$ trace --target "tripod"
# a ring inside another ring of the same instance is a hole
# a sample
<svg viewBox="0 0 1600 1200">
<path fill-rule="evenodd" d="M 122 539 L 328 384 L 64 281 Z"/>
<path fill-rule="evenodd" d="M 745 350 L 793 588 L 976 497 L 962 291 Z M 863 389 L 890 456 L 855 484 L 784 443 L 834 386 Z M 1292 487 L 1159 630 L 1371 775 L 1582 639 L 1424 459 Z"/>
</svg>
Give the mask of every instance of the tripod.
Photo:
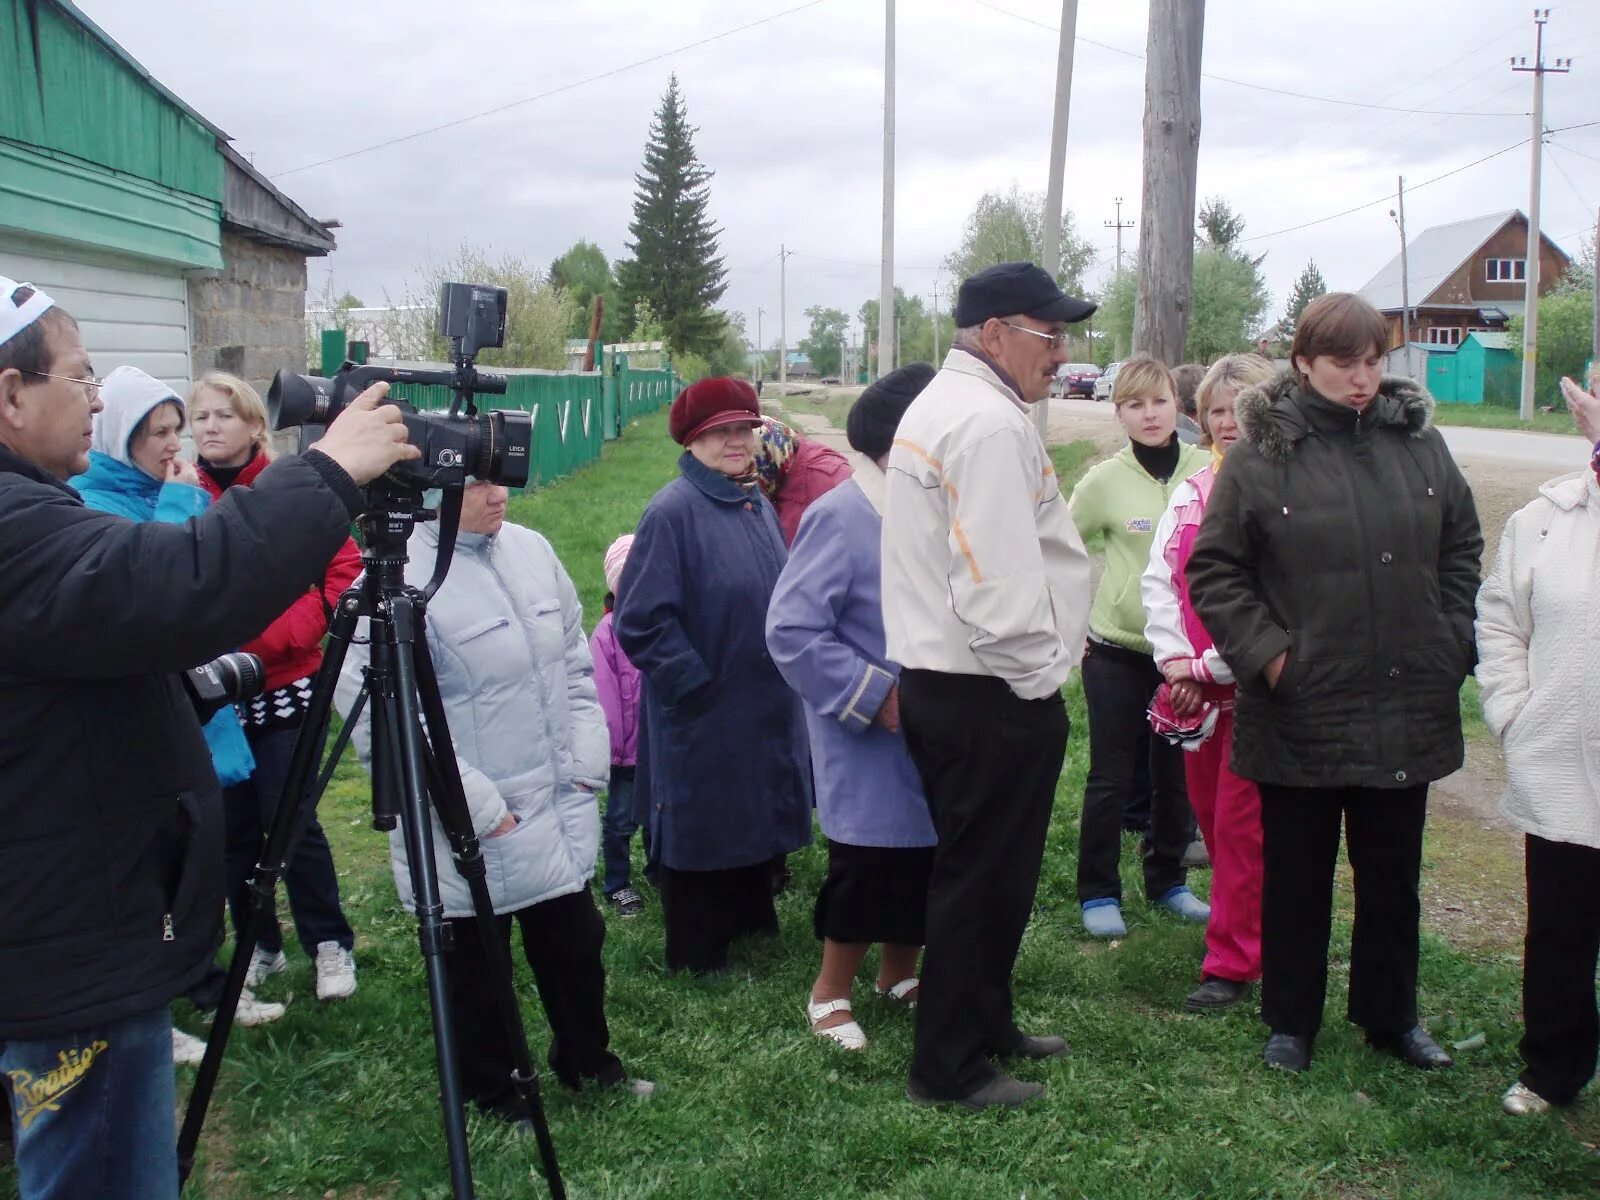
<svg viewBox="0 0 1600 1200">
<path fill-rule="evenodd" d="M 474 1197 L 462 1094 L 442 955 L 450 949 L 450 927 L 445 923 L 434 856 L 430 803 L 448 836 L 458 872 L 466 881 L 494 977 L 489 980 L 511 1050 L 510 1080 L 527 1107 L 552 1200 L 564 1200 L 565 1192 L 514 990 L 509 948 L 496 923 L 478 839 L 474 834 L 426 636 L 425 606 L 445 577 L 454 546 L 462 498 L 460 489 L 447 490 L 441 510 L 440 550 L 431 582 L 420 591 L 404 581 L 408 539 L 418 519 L 428 519 L 417 492 L 376 487 L 357 523 L 362 535 L 364 578 L 338 600 L 330 625 L 327 653 L 315 681 L 311 704 L 295 746 L 285 788 L 250 885 L 250 905 L 241 923 L 224 990 L 179 1137 L 179 1174 L 187 1179 L 252 955 L 305 819 L 315 808 L 366 702 L 371 699 L 371 763 L 373 824 L 382 831 L 401 827 L 407 853 L 432 1018 L 443 1121 L 453 1196 L 458 1200 Z M 316 773 L 332 718 L 334 690 L 361 617 L 369 619 L 370 660 L 363 687 L 319 779 Z"/>
</svg>

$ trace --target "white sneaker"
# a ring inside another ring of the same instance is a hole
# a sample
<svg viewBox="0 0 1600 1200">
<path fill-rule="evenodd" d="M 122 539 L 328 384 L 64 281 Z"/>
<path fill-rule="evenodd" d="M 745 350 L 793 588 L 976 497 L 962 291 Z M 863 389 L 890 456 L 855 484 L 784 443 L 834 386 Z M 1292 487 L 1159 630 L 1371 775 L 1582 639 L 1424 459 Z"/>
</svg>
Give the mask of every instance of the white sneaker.
<svg viewBox="0 0 1600 1200">
<path fill-rule="evenodd" d="M 287 970 L 287 958 L 281 949 L 277 952 L 271 954 L 258 947 L 254 951 L 245 979 L 245 987 L 253 989 L 259 987 L 269 976 Z"/>
<path fill-rule="evenodd" d="M 247 987 L 241 991 L 235 1014 L 235 1023 L 244 1027 L 250 1027 L 266 1024 L 277 1020 L 283 1016 L 286 1010 L 286 1003 L 262 1001 Z"/>
<path fill-rule="evenodd" d="M 208 1044 L 203 1040 L 174 1027 L 172 1033 L 173 1063 L 183 1065 L 197 1065 L 201 1062 Z"/>
<path fill-rule="evenodd" d="M 335 941 L 327 941 L 318 944 L 316 956 L 316 992 L 319 1002 L 347 998 L 355 992 L 357 985 L 355 964 L 352 952 L 342 947 Z"/>
<path fill-rule="evenodd" d="M 1519 1116 L 1548 1113 L 1552 1107 L 1551 1103 L 1519 1081 L 1513 1083 L 1502 1096 L 1502 1110 L 1510 1115 Z"/>
</svg>

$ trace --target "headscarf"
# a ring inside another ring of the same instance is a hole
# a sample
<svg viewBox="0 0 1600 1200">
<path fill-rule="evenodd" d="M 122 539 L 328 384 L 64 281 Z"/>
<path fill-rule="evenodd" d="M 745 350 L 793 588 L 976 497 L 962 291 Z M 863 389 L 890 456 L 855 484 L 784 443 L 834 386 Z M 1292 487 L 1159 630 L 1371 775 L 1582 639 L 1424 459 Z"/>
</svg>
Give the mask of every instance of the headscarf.
<svg viewBox="0 0 1600 1200">
<path fill-rule="evenodd" d="M 793 457 L 798 445 L 799 435 L 790 427 L 770 416 L 763 415 L 756 430 L 755 469 L 756 481 L 765 495 L 771 500 L 780 491 L 793 463 Z"/>
</svg>

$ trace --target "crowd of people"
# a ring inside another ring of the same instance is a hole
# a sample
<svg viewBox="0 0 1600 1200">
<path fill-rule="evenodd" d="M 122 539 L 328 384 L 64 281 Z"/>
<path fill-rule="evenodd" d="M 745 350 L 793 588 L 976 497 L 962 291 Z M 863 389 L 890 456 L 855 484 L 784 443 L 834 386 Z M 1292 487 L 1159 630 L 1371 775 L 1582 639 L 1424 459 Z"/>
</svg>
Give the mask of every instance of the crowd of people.
<svg viewBox="0 0 1600 1200">
<path fill-rule="evenodd" d="M 1247 353 L 1179 373 L 1145 356 L 1122 365 L 1111 398 L 1128 443 L 1064 494 L 1029 409 L 1046 396 L 1072 326 L 1094 312 L 1035 265 L 1009 262 L 961 283 L 949 357 L 892 371 L 862 392 L 845 423 L 854 461 L 775 419 L 744 380 L 708 378 L 681 391 L 668 415 L 679 471 L 603 556 L 606 608 L 590 634 L 568 570 L 541 534 L 506 521 L 506 488 L 469 482 L 451 571 L 430 603 L 429 645 L 501 940 L 516 929 L 550 1028 L 549 1065 L 563 1085 L 654 1092 L 612 1052 L 606 1014 L 605 918 L 636 919 L 656 890 L 669 972 L 722 973 L 742 937 L 776 935 L 786 858 L 822 830 L 828 867 L 811 909 L 819 969 L 797 1007 L 816 1038 L 846 1052 L 869 1045 L 853 1006 L 855 981 L 878 945 L 874 991 L 913 1014 L 908 1099 L 985 1110 L 1043 1096 L 1013 1065 L 1069 1053 L 1060 1031 L 1023 1031 L 1014 1017 L 1012 974 L 1037 891 L 1070 730 L 1062 686 L 1081 668 L 1090 754 L 1077 843 L 1077 902 L 1086 936 L 1123 938 L 1123 832 L 1137 826 L 1145 903 L 1206 933 L 1188 1011 L 1226 1010 L 1259 990 L 1268 1067 L 1308 1070 L 1325 1008 L 1335 863 L 1342 835 L 1355 880 L 1347 1014 L 1373 1047 L 1422 1070 L 1453 1065 L 1418 1019 L 1419 887 L 1428 786 L 1462 763 L 1458 690 L 1476 669 L 1488 726 L 1507 751 L 1506 816 L 1526 833 L 1528 902 L 1522 1074 L 1502 1099 L 1514 1115 L 1570 1103 L 1593 1075 L 1600 1046 L 1594 984 L 1600 912 L 1586 873 L 1600 865 L 1600 766 L 1588 727 L 1586 633 L 1600 544 L 1600 465 L 1552 482 L 1510 522 L 1480 590 L 1481 535 L 1471 493 L 1415 384 L 1383 376 L 1384 318 L 1355 295 L 1328 294 L 1305 308 L 1284 367 Z M 234 376 L 206 374 L 185 397 L 130 366 L 96 380 L 72 318 L 36 289 L 0 279 L 1 690 L 13 719 L 0 734 L 0 1067 L 10 1075 L 22 1195 L 67 1195 L 110 1170 L 128 1195 L 172 1196 L 172 1067 L 204 1046 L 171 1025 L 172 1000 L 215 1008 L 223 902 L 239 923 L 317 673 L 331 605 L 362 569 L 349 529 L 364 484 L 414 451 L 374 387 L 307 453 L 275 460 L 260 396 Z M 490 1115 L 526 1120 L 492 986 L 506 946 L 486 944 L 442 827 L 434 830 L 454 1039 L 466 1097 Z M 295 931 L 327 1002 L 356 992 L 354 944 L 326 837 L 308 813 L 284 882 Z M 262 656 L 266 691 L 198 724 L 172 673 L 240 647 Z M 270 921 L 249 964 L 240 1023 L 272 1021 L 285 1009 L 252 993 L 288 965 L 281 931 Z M 84 854 L 133 865 L 86 873 L 68 903 L 45 882 Z M 1594 378 L 1562 387 L 1581 430 L 1600 447 Z M 440 532 L 424 522 L 412 534 L 407 578 L 425 584 Z M 337 686 L 341 712 L 362 688 L 367 646 L 355 639 Z M 415 908 L 407 839 L 396 829 L 390 852 L 400 902 Z M 1188 887 L 1197 842 L 1211 868 L 1209 905 Z M 352 736 L 364 763 L 373 751 L 365 715 Z M 1092 552 L 1106 563 L 1090 599 Z"/>
</svg>

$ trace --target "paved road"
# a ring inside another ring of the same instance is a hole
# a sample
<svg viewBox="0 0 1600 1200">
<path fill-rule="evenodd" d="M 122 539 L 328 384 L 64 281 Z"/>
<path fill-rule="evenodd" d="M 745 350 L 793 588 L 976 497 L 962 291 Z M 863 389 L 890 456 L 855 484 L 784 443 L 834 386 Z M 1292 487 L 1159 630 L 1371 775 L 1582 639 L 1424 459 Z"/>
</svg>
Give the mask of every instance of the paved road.
<svg viewBox="0 0 1600 1200">
<path fill-rule="evenodd" d="M 1463 426 L 1441 426 L 1441 432 L 1457 459 L 1492 460 L 1512 464 L 1560 470 L 1577 470 L 1587 463 L 1591 450 L 1589 444 L 1579 436 Z M 1109 425 L 1114 418 L 1110 403 L 1071 398 L 1051 400 L 1051 413 L 1080 418 L 1100 418 Z"/>
</svg>

